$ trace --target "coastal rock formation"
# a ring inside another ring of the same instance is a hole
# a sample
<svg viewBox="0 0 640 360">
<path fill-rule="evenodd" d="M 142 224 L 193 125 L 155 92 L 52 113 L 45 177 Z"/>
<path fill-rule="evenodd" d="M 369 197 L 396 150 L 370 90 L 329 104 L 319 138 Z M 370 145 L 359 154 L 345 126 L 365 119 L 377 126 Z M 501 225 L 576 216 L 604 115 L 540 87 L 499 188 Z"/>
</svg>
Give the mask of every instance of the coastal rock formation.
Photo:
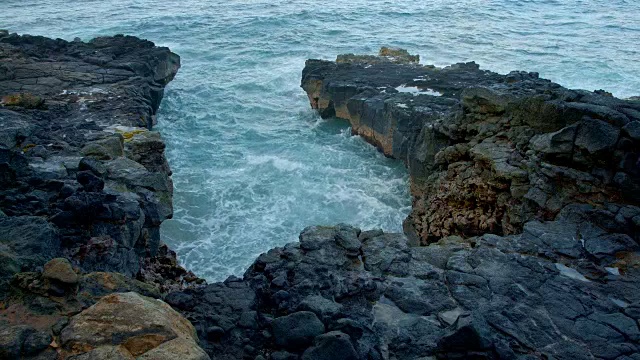
<svg viewBox="0 0 640 360">
<path fill-rule="evenodd" d="M 409 169 L 414 203 L 403 234 L 387 234 L 377 230 L 364 231 L 347 225 L 305 228 L 299 241 L 260 255 L 241 280 L 233 277 L 224 282 L 167 294 L 166 301 L 192 321 L 210 357 L 221 359 L 640 359 L 640 272 L 639 141 L 635 130 L 640 122 L 640 103 L 634 100 L 620 100 L 603 91 L 568 90 L 533 73 L 515 72 L 505 75 L 480 70 L 473 62 L 440 69 L 385 51 L 379 57 L 351 55 L 339 56 L 336 62 L 309 60 L 303 72 L 302 84 L 312 105 L 324 117 L 338 117 L 349 120 L 354 131 L 389 156 L 403 160 Z"/>
<path fill-rule="evenodd" d="M 307 92 L 311 105 L 324 117 L 336 116 L 350 121 L 353 132 L 379 148 L 386 155 L 404 161 L 410 173 L 413 202 L 412 212 L 405 222 L 405 231 L 413 241 L 427 244 L 449 235 L 476 236 L 488 233 L 503 235 L 520 233 L 529 220 L 551 221 L 566 205 L 583 202 L 601 207 L 608 203 L 638 205 L 640 201 L 640 143 L 635 129 L 640 126 L 640 102 L 615 98 L 603 91 L 570 90 L 539 77 L 537 73 L 515 72 L 503 75 L 480 69 L 476 63 L 457 64 L 443 68 L 419 65 L 409 59 L 350 55 L 338 57 L 338 61 L 308 60 L 302 76 L 302 87 Z"/>
<path fill-rule="evenodd" d="M 231 278 L 224 282 L 168 294 L 166 301 L 184 314 L 195 326 L 206 350 L 213 359 L 592 359 L 636 359 L 640 351 L 640 277 L 638 243 L 625 228 L 611 228 L 621 216 L 634 217 L 640 215 L 640 209 L 632 206 L 597 209 L 589 205 L 577 205 L 563 209 L 553 222 L 532 221 L 525 224 L 523 233 L 504 237 L 490 234 L 471 238 L 449 237 L 427 246 L 413 246 L 405 235 L 362 230 L 348 226 L 306 228 L 300 235 L 300 242 L 271 250 L 259 257 L 241 279 Z M 344 238 L 357 247 L 344 246 Z"/>
<path fill-rule="evenodd" d="M 128 36 L 97 38 L 87 43 L 0 32 L 0 164 L 2 171 L 0 178 L 0 209 L 6 217 L 0 218 L 2 234 L 0 253 L 11 269 L 0 273 L 0 279 L 6 281 L 15 271 L 32 271 L 57 255 L 67 257 L 84 271 L 112 271 L 157 281 L 159 286 L 168 286 L 171 280 L 178 286 L 187 272 L 176 266 L 175 255 L 160 243 L 159 228 L 162 221 L 172 216 L 172 190 L 171 173 L 164 156 L 164 144 L 158 133 L 152 130 L 165 85 L 172 80 L 180 66 L 180 58 L 165 48 L 155 47 L 153 43 Z M 153 275 L 164 270 L 166 275 Z"/>
<path fill-rule="evenodd" d="M 120 358 L 125 359 L 129 358 L 167 360 L 174 360 L 178 358 L 186 360 L 206 360 L 210 358 L 197 346 L 197 337 L 192 325 L 164 302 L 142 296 L 134 292 L 112 294 L 102 298 L 95 304 L 72 318 L 60 335 L 60 342 L 66 354 L 76 354 L 73 359 Z"/>
<path fill-rule="evenodd" d="M 87 43 L 0 32 L 0 359 L 42 359 L 181 358 L 203 359 L 208 358 L 198 346 L 190 323 L 159 301 L 142 298 L 139 294 L 159 299 L 166 291 L 179 289 L 202 281 L 178 265 L 175 256 L 159 239 L 159 225 L 172 216 L 172 190 L 171 173 L 164 156 L 164 144 L 158 133 L 152 130 L 165 85 L 173 79 L 180 66 L 179 56 L 150 42 L 127 36 L 97 38 Z M 112 336 L 101 343 L 87 332 L 92 329 Z M 98 318 L 111 320 L 94 329 Z M 142 319 L 156 319 L 154 323 L 145 323 Z"/>
<path fill-rule="evenodd" d="M 0 359 L 252 359 L 256 360 L 387 359 L 640 359 L 640 209 L 639 204 L 640 101 L 616 99 L 607 93 L 569 90 L 529 73 L 497 74 L 480 70 L 474 63 L 454 65 L 443 69 L 418 65 L 418 58 L 402 50 L 382 49 L 380 56 L 344 55 L 335 62 L 308 60 L 301 84 L 323 117 L 337 116 L 350 121 L 354 130 L 391 157 L 403 160 L 409 168 L 414 204 L 403 235 L 342 225 L 306 227 L 296 242 L 260 255 L 242 277 L 207 285 L 178 265 L 174 253 L 159 241 L 159 224 L 171 216 L 171 178 L 160 135 L 152 130 L 163 89 L 180 67 L 177 55 L 136 38 L 122 36 L 70 42 L 0 32 Z"/>
</svg>

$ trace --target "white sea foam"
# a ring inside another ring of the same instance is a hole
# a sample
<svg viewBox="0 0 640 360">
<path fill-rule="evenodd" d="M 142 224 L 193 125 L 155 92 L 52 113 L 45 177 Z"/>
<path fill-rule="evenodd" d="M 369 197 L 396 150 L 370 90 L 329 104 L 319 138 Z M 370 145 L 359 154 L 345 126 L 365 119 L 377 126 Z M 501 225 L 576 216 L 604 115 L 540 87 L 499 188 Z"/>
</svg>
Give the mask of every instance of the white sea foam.
<svg viewBox="0 0 640 360">
<path fill-rule="evenodd" d="M 402 93 L 409 93 L 415 96 L 418 95 L 442 96 L 442 93 L 441 93 L 429 88 L 419 88 L 415 86 L 410 86 L 402 85 L 395 88 L 398 91 Z"/>
<path fill-rule="evenodd" d="M 389 231 L 399 231 L 410 206 L 406 171 L 400 162 L 388 159 L 358 137 L 351 137 L 347 123 L 335 119 L 322 120 L 309 109 L 309 100 L 299 86 L 301 71 L 307 58 L 335 59 L 337 53 L 375 53 L 382 43 L 403 42 L 397 45 L 422 55 L 423 62 L 444 66 L 457 62 L 474 60 L 485 68 L 504 73 L 517 69 L 537 72 L 566 86 L 589 89 L 605 88 L 620 97 L 638 95 L 640 76 L 637 66 L 640 50 L 628 41 L 637 38 L 640 19 L 640 2 L 616 0 L 605 5 L 595 1 L 518 2 L 514 1 L 481 2 L 473 0 L 402 3 L 402 11 L 392 11 L 400 4 L 356 0 L 348 2 L 279 1 L 219 2 L 188 0 L 130 0 L 90 2 L 61 0 L 36 1 L 5 0 L 0 15 L 0 25 L 13 31 L 72 39 L 77 36 L 86 40 L 98 35 L 125 33 L 144 37 L 181 55 L 182 68 L 166 90 L 158 118 L 158 128 L 167 143 L 167 156 L 174 174 L 174 219 L 163 222 L 162 239 L 177 251 L 181 263 L 210 280 L 221 280 L 232 274 L 240 276 L 259 253 L 295 240 L 302 228 L 309 225 L 348 222 L 363 228 L 380 227 Z M 541 29 L 522 42 L 522 33 L 513 29 Z M 426 92 L 408 89 L 420 97 Z"/>
<path fill-rule="evenodd" d="M 306 166 L 299 162 L 293 161 L 283 158 L 277 156 L 269 155 L 261 155 L 257 156 L 247 156 L 247 163 L 251 165 L 259 165 L 268 163 L 272 165 L 279 170 L 286 171 L 292 171 L 303 168 Z"/>
</svg>

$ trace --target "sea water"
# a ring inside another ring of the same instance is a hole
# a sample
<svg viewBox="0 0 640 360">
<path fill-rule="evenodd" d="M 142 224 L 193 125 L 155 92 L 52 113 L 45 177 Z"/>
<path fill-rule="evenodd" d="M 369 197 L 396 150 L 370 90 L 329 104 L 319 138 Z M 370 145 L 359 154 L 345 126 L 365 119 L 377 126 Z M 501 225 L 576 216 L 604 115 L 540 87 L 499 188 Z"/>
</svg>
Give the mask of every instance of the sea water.
<svg viewBox="0 0 640 360">
<path fill-rule="evenodd" d="M 333 59 L 340 53 L 376 53 L 381 45 L 402 47 L 421 55 L 421 62 L 440 66 L 463 61 L 477 61 L 483 68 L 505 73 L 513 69 L 534 71 L 566 86 L 591 90 L 603 88 L 622 98 L 640 94 L 640 0 L 541 0 L 375 1 L 247 0 L 225 1 L 185 0 L 1 0 L 0 27 L 15 32 L 71 39 L 123 33 L 140 36 L 172 49 L 182 57 L 182 69 L 166 91 L 157 126 L 167 143 L 167 156 L 173 172 L 175 217 L 162 225 L 162 239 L 178 252 L 181 263 L 209 280 L 221 280 L 230 275 L 240 275 L 260 252 L 295 241 L 299 232 L 308 225 L 346 223 L 365 228 L 381 228 L 388 231 L 401 231 L 401 222 L 410 210 L 407 173 L 400 162 L 385 158 L 358 137 L 352 137 L 345 121 L 321 119 L 310 109 L 307 98 L 299 86 L 301 71 L 307 58 Z"/>
</svg>

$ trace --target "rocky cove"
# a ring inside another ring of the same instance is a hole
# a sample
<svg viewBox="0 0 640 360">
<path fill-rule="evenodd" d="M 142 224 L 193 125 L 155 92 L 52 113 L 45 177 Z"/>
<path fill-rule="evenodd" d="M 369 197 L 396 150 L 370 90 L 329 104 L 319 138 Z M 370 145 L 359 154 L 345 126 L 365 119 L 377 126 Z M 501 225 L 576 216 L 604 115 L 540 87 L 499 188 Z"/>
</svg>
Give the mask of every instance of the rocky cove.
<svg viewBox="0 0 640 360">
<path fill-rule="evenodd" d="M 147 41 L 127 36 L 98 38 L 86 43 L 0 33 L 0 169 L 0 282 L 0 358 L 69 359 L 360 359 L 639 359 L 640 333 L 639 257 L 640 225 L 640 101 L 616 99 L 605 91 L 570 90 L 526 71 L 502 75 L 479 69 L 473 62 L 440 68 L 418 64 L 418 58 L 403 51 L 384 48 L 378 56 L 343 55 L 332 61 L 308 60 L 300 84 L 321 116 L 347 119 L 353 130 L 388 156 L 404 161 L 410 173 L 413 205 L 402 235 L 344 225 L 306 227 L 296 242 L 260 255 L 242 277 L 208 285 L 178 264 L 175 254 L 159 240 L 159 224 L 172 216 L 172 184 L 162 139 L 153 129 L 163 90 L 180 68 L 180 57 Z"/>
</svg>

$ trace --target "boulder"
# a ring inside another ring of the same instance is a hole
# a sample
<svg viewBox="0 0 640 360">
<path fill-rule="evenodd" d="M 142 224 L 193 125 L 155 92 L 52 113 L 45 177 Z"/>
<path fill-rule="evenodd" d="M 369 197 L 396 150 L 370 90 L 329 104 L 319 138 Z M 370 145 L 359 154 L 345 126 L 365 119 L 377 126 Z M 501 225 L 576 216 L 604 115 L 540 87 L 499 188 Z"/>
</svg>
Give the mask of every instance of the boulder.
<svg viewBox="0 0 640 360">
<path fill-rule="evenodd" d="M 357 230 L 351 227 L 345 226 L 340 228 L 335 237 L 336 243 L 355 256 L 358 255 L 361 247 L 361 243 L 358 237 Z"/>
<path fill-rule="evenodd" d="M 623 131 L 632 139 L 638 141 L 640 141 L 640 121 L 636 120 L 629 123 L 623 127 Z"/>
<path fill-rule="evenodd" d="M 51 334 L 47 331 L 40 331 L 28 325 L 17 325 L 15 326 L 5 326 L 0 331 L 0 359 L 17 359 L 23 356 L 33 356 L 48 348 L 52 340 Z M 54 357 L 48 357 L 52 359 Z M 46 354 L 50 356 L 51 354 Z"/>
<path fill-rule="evenodd" d="M 274 339 L 277 345 L 291 349 L 299 349 L 304 348 L 312 343 L 314 337 L 325 332 L 325 326 L 312 311 L 300 311 L 289 315 L 280 317 L 273 320 L 272 325 Z"/>
<path fill-rule="evenodd" d="M 348 335 L 338 331 L 333 331 L 316 337 L 314 341 L 314 345 L 305 351 L 302 357 L 302 360 L 356 360 L 360 359 L 351 342 Z"/>
<path fill-rule="evenodd" d="M 72 318 L 68 325 L 62 331 L 60 337 L 61 346 L 70 355 L 84 354 L 93 351 L 101 354 L 106 353 L 118 354 L 143 359 L 188 359 L 201 360 L 210 358 L 199 348 L 194 327 L 178 313 L 165 303 L 159 300 L 148 298 L 132 292 L 111 294 L 104 297 L 95 304 Z"/>
<path fill-rule="evenodd" d="M 575 145 L 579 148 L 584 150 L 590 154 L 595 154 L 613 150 L 620 133 L 619 129 L 601 120 L 585 118 L 581 123 L 577 131 L 575 141 Z"/>
<path fill-rule="evenodd" d="M 318 295 L 311 295 L 302 300 L 298 307 L 299 310 L 306 311 L 310 311 L 314 313 L 322 319 L 329 318 L 334 316 L 338 314 L 342 309 L 342 305 Z"/>
<path fill-rule="evenodd" d="M 79 278 L 73 269 L 71 263 L 67 259 L 63 258 L 56 258 L 51 260 L 44 265 L 43 277 L 50 280 L 57 281 L 64 284 L 69 285 L 73 285 L 78 283 Z"/>
<path fill-rule="evenodd" d="M 3 261 L 3 265 L 10 262 L 15 264 L 5 271 L 22 270 L 27 271 L 34 270 L 38 267 L 43 265 L 50 259 L 56 256 L 60 251 L 60 242 L 58 233 L 53 226 L 43 218 L 32 216 L 24 216 L 14 217 L 6 216 L 0 218 L 0 255 L 7 259 L 7 263 Z M 12 273 L 5 273 L 0 275 L 8 276 L 12 275 Z"/>
</svg>

